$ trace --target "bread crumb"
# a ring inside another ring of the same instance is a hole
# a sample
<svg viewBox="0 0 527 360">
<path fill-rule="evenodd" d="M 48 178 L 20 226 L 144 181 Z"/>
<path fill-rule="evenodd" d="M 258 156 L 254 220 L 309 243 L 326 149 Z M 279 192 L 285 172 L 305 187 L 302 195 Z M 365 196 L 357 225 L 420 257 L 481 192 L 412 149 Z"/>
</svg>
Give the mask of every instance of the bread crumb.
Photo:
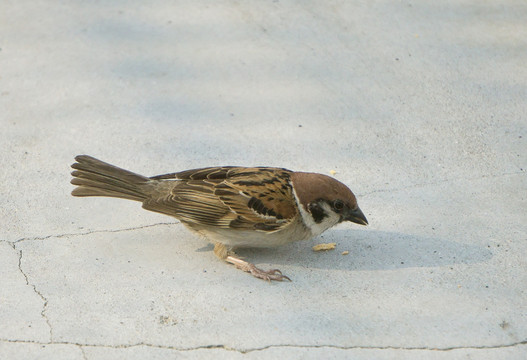
<svg viewBox="0 0 527 360">
<path fill-rule="evenodd" d="M 334 250 L 336 246 L 336 243 L 323 243 L 313 246 L 313 251 Z"/>
<path fill-rule="evenodd" d="M 330 170 L 329 173 L 333 176 L 338 172 L 334 170 Z"/>
<path fill-rule="evenodd" d="M 349 251 L 345 250 L 347 251 L 344 251 L 340 254 L 344 255 L 348 255 L 349 253 Z"/>
</svg>

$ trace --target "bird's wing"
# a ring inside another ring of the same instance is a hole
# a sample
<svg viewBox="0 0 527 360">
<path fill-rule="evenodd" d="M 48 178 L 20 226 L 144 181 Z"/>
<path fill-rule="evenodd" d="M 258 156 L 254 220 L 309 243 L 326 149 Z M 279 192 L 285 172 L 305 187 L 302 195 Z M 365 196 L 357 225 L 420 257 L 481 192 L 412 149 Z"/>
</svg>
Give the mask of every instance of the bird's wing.
<svg viewBox="0 0 527 360">
<path fill-rule="evenodd" d="M 144 208 L 174 216 L 191 226 L 202 227 L 212 226 L 217 227 L 244 230 L 255 230 L 265 232 L 271 232 L 278 231 L 293 220 L 298 211 L 290 183 L 291 172 L 285 169 L 271 168 L 216 167 L 191 170 L 152 177 L 153 180 L 166 180 L 171 179 L 175 181 L 160 181 L 158 187 L 150 198 L 143 203 Z"/>
</svg>

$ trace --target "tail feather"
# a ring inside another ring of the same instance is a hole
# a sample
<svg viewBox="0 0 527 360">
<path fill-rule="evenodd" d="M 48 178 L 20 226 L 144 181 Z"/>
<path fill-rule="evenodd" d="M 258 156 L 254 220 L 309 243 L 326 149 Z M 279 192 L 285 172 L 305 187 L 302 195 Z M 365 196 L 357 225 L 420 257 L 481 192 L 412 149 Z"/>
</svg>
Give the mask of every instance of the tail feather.
<svg viewBox="0 0 527 360">
<path fill-rule="evenodd" d="M 72 192 L 72 196 L 105 196 L 122 198 L 142 201 L 148 196 L 145 193 L 145 184 L 152 181 L 151 179 L 120 168 L 86 155 L 80 155 L 74 158 L 77 162 L 70 166 L 76 170 L 71 173 L 74 178 L 70 182 L 77 186 Z"/>
</svg>

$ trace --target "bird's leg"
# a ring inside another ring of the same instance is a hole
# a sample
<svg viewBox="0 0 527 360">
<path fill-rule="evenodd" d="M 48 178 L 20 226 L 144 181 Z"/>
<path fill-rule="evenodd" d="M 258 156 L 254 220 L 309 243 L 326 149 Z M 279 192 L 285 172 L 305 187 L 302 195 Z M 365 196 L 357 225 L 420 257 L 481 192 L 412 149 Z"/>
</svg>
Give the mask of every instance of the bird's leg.
<svg viewBox="0 0 527 360">
<path fill-rule="evenodd" d="M 274 269 L 266 271 L 258 268 L 253 264 L 243 260 L 238 257 L 223 244 L 219 243 L 215 243 L 214 250 L 214 254 L 219 258 L 233 265 L 237 268 L 247 272 L 251 273 L 254 277 L 269 281 L 273 280 L 278 281 L 288 280 L 291 281 L 290 278 L 282 274 L 280 270 Z"/>
<path fill-rule="evenodd" d="M 282 274 L 280 270 L 274 269 L 266 271 L 258 268 L 253 264 L 240 259 L 240 258 L 230 255 L 228 255 L 225 261 L 232 264 L 237 268 L 250 273 L 255 277 L 265 280 L 269 281 L 274 280 L 278 281 L 282 281 L 286 279 L 290 281 L 292 280 L 290 278 Z"/>
<path fill-rule="evenodd" d="M 217 242 L 215 242 L 214 245 L 214 253 L 219 259 L 224 260 L 226 259 L 229 254 L 229 250 L 224 244 Z"/>
</svg>

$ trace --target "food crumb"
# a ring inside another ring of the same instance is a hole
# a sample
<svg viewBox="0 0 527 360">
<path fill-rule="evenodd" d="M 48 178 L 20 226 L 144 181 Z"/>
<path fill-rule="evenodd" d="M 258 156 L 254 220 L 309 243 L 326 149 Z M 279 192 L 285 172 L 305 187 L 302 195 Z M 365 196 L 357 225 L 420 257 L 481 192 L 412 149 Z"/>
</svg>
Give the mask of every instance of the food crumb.
<svg viewBox="0 0 527 360">
<path fill-rule="evenodd" d="M 333 176 L 338 172 L 334 170 L 330 170 L 329 173 Z"/>
<path fill-rule="evenodd" d="M 349 251 L 345 250 L 347 251 L 344 251 L 340 254 L 344 255 L 348 255 L 349 253 Z"/>
<path fill-rule="evenodd" d="M 336 243 L 323 243 L 313 246 L 313 251 L 317 251 L 330 250 L 335 249 L 336 245 Z"/>
</svg>

